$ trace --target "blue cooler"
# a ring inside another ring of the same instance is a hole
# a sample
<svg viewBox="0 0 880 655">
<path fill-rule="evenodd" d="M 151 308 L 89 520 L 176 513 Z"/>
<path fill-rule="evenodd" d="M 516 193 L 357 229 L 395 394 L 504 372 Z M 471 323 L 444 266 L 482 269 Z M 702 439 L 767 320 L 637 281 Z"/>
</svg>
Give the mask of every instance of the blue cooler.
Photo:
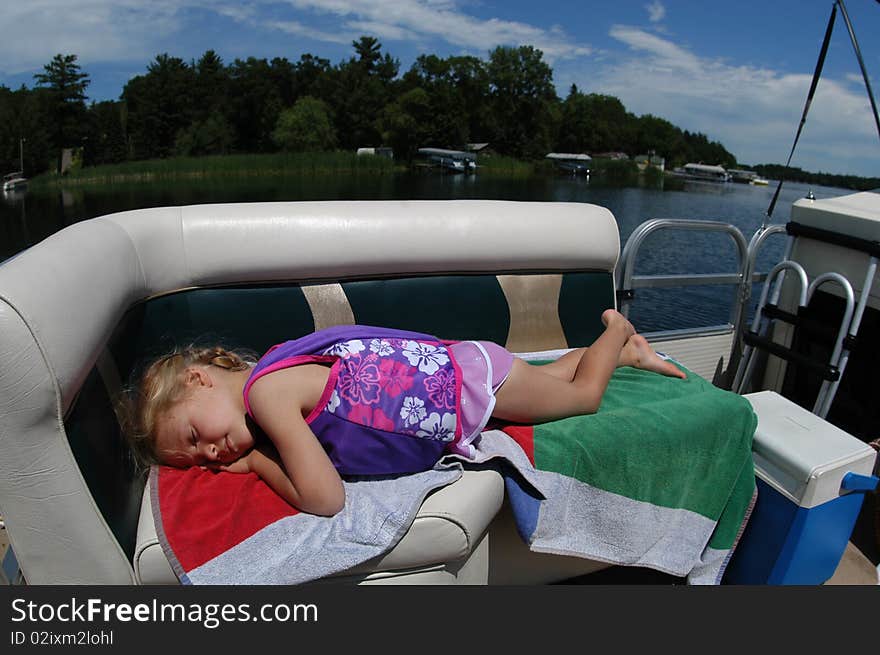
<svg viewBox="0 0 880 655">
<path fill-rule="evenodd" d="M 783 584 L 806 585 L 822 584 L 833 575 L 845 550 L 863 501 L 864 493 L 877 489 L 878 479 L 872 475 L 876 453 L 870 446 L 774 392 L 763 391 L 745 395 L 759 418 L 752 448 L 759 492 L 756 505 L 725 573 L 724 582 L 736 584 Z"/>
</svg>

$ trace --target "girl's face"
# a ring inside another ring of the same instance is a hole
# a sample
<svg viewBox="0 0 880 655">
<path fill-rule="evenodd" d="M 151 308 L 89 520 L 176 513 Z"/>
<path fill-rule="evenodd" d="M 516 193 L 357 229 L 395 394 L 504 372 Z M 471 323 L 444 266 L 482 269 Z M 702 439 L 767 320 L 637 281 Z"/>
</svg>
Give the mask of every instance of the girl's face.
<svg viewBox="0 0 880 655">
<path fill-rule="evenodd" d="M 156 436 L 156 450 L 162 462 L 173 466 L 183 468 L 221 464 L 229 464 L 243 456 L 254 444 L 254 438 L 246 422 L 245 411 L 240 391 L 236 392 L 235 387 L 221 383 L 223 373 L 210 374 L 199 368 L 200 374 L 195 376 L 194 381 L 187 380 L 189 391 L 186 397 L 175 405 L 158 420 Z"/>
</svg>

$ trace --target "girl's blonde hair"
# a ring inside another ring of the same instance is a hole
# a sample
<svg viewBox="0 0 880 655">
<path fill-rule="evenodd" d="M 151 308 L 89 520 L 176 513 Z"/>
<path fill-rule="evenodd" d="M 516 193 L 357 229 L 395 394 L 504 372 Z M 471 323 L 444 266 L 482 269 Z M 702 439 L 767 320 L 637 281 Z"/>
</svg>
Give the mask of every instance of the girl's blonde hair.
<svg viewBox="0 0 880 655">
<path fill-rule="evenodd" d="M 158 422 L 173 406 L 187 397 L 184 372 L 193 365 L 214 366 L 230 371 L 240 371 L 249 368 L 255 359 L 252 353 L 226 349 L 219 346 L 205 347 L 190 346 L 176 349 L 152 362 L 142 373 L 136 386 L 124 394 L 119 404 L 119 415 L 123 431 L 132 446 L 136 458 L 141 465 L 162 463 L 156 449 L 156 432 Z"/>
</svg>

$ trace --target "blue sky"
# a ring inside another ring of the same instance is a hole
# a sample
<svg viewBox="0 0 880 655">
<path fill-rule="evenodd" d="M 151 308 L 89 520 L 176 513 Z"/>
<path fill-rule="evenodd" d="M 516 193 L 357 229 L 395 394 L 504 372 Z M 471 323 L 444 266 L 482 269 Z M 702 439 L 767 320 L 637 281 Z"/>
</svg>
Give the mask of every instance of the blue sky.
<svg viewBox="0 0 880 655">
<path fill-rule="evenodd" d="M 405 71 L 420 53 L 469 54 L 484 58 L 495 45 L 531 44 L 541 49 L 552 68 L 560 96 L 574 83 L 583 91 L 615 95 L 635 114 L 651 113 L 724 144 L 743 163 L 785 162 L 796 129 L 833 1 L 829 0 L 735 0 L 728 2 L 702 2 L 695 0 L 622 0 L 607 2 L 579 0 L 164 0 L 3 0 L 0 22 L 0 83 L 14 88 L 33 85 L 33 77 L 57 52 L 77 54 L 82 68 L 91 75 L 90 100 L 117 99 L 127 79 L 145 72 L 147 64 L 160 52 L 191 60 L 214 48 L 228 64 L 236 58 L 281 56 L 296 61 L 304 52 L 327 58 L 334 64 L 352 55 L 351 41 L 366 33 L 377 37 Z M 839 14 L 825 70 L 793 163 L 808 170 L 880 177 L 880 137 L 874 124 L 861 76 L 842 18 Z M 876 97 L 880 92 L 880 4 L 875 0 L 846 0 Z"/>
</svg>

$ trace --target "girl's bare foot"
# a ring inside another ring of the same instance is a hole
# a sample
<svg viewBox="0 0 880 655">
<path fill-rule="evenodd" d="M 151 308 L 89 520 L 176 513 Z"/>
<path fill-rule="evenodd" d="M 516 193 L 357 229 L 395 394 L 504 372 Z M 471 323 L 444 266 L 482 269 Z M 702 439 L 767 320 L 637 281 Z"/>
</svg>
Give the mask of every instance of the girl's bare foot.
<svg viewBox="0 0 880 655">
<path fill-rule="evenodd" d="M 602 323 L 608 328 L 610 326 L 614 324 L 619 324 L 623 326 L 628 337 L 636 334 L 635 329 L 626 317 L 615 309 L 609 308 L 604 311 L 601 316 Z"/>
<path fill-rule="evenodd" d="M 660 357 L 653 349 L 643 336 L 634 333 L 629 339 L 622 350 L 619 362 L 623 365 L 654 372 L 667 376 L 685 379 L 687 375 L 671 362 Z"/>
</svg>

